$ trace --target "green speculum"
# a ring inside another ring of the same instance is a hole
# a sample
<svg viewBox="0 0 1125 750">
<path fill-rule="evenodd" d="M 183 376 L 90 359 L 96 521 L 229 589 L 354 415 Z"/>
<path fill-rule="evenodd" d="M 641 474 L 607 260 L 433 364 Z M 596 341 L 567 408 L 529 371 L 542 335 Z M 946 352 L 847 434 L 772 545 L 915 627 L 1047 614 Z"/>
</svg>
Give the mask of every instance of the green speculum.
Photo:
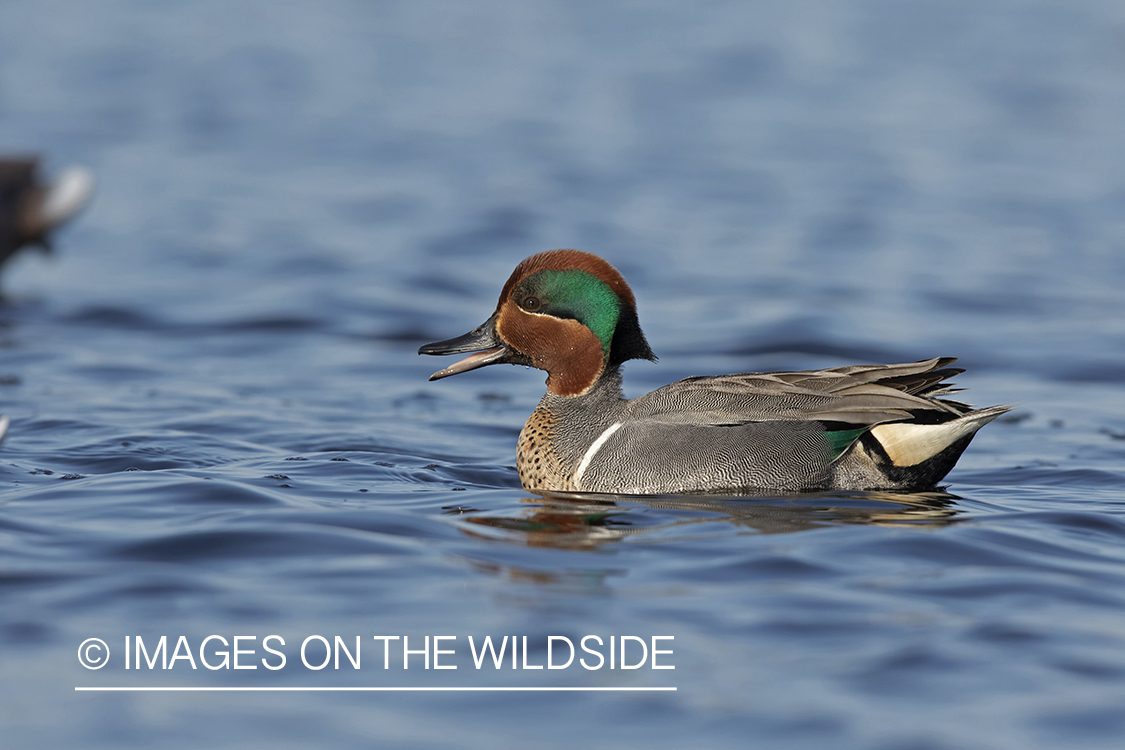
<svg viewBox="0 0 1125 750">
<path fill-rule="evenodd" d="M 854 441 L 861 435 L 869 429 L 868 426 L 856 429 L 828 431 L 824 434 L 829 443 L 833 461 L 847 450 Z"/>
</svg>

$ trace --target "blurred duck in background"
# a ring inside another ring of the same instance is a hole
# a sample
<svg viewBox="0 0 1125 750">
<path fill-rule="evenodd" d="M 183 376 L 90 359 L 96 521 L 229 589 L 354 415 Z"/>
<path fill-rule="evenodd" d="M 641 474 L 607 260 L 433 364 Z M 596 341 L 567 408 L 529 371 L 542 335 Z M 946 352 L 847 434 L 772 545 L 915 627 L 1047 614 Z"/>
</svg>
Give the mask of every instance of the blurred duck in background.
<svg viewBox="0 0 1125 750">
<path fill-rule="evenodd" d="M 39 159 L 34 157 L 0 157 L 0 270 L 10 257 L 25 246 L 35 245 L 45 252 L 51 250 L 50 237 L 52 231 L 72 218 L 88 203 L 94 189 L 94 178 L 89 170 L 79 167 L 71 167 L 61 172 L 52 182 L 41 181 L 38 174 Z M 0 415 L 0 443 L 5 438 L 10 422 L 8 416 Z"/>
<path fill-rule="evenodd" d="M 38 173 L 39 159 L 34 157 L 0 157 L 0 267 L 23 246 L 34 245 L 45 251 L 51 250 L 50 238 L 51 232 L 72 218 L 88 203 L 94 188 L 93 174 L 85 168 L 71 167 L 64 170 L 52 181 L 42 181 Z"/>
</svg>

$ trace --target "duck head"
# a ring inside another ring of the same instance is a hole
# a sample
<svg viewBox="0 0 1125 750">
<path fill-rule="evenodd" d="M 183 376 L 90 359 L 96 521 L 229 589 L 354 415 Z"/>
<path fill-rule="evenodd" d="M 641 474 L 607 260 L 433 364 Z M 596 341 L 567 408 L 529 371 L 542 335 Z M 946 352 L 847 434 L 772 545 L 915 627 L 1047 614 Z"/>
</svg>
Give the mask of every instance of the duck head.
<svg viewBox="0 0 1125 750">
<path fill-rule="evenodd" d="M 421 346 L 419 354 L 442 355 L 472 352 L 470 356 L 430 376 L 431 381 L 497 363 L 526 365 L 547 371 L 548 392 L 561 396 L 583 395 L 607 372 L 614 371 L 629 358 L 656 360 L 640 328 L 633 293 L 619 272 L 602 258 L 589 253 L 568 249 L 543 252 L 526 258 L 515 269 L 502 290 L 495 313 L 479 327 L 460 337 Z"/>
</svg>

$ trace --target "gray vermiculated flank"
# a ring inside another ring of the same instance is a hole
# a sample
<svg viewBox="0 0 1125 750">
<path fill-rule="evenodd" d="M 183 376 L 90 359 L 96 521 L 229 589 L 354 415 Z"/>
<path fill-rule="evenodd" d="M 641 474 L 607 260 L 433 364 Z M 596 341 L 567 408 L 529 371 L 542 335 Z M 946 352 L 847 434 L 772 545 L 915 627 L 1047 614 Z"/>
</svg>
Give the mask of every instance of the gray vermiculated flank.
<svg viewBox="0 0 1125 750">
<path fill-rule="evenodd" d="M 684 379 L 630 401 L 621 398 L 621 372 L 610 372 L 583 397 L 569 398 L 545 394 L 542 404 L 557 417 L 554 452 L 568 485 L 591 445 L 614 424 L 622 423 L 589 458 L 577 489 L 588 491 L 651 493 L 766 487 L 785 490 L 820 489 L 904 488 L 914 486 L 929 475 L 945 476 L 969 440 L 965 440 L 934 460 L 940 463 L 910 472 L 889 466 L 879 450 L 857 441 L 837 459 L 824 431 L 824 422 L 841 423 L 845 430 L 894 421 L 910 421 L 917 412 L 930 412 L 938 422 L 976 413 L 963 404 L 933 398 L 952 391 L 943 381 L 960 370 L 937 370 L 953 360 L 934 359 L 918 363 L 850 366 L 826 370 L 779 373 L 752 373 Z M 981 426 L 1002 412 L 995 408 L 979 411 Z"/>
</svg>

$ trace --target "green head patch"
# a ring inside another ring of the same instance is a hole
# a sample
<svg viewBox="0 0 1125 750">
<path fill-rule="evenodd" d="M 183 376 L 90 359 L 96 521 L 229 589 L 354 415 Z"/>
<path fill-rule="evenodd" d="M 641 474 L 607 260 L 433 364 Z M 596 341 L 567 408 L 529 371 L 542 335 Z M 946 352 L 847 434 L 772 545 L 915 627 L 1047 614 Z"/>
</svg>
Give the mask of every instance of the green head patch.
<svg viewBox="0 0 1125 750">
<path fill-rule="evenodd" d="M 523 309 L 529 312 L 549 315 L 564 319 L 574 319 L 588 327 L 597 337 L 602 344 L 603 352 L 608 355 L 621 310 L 621 301 L 615 292 L 597 276 L 582 270 L 545 270 L 530 275 L 515 289 L 514 300 Z"/>
</svg>

